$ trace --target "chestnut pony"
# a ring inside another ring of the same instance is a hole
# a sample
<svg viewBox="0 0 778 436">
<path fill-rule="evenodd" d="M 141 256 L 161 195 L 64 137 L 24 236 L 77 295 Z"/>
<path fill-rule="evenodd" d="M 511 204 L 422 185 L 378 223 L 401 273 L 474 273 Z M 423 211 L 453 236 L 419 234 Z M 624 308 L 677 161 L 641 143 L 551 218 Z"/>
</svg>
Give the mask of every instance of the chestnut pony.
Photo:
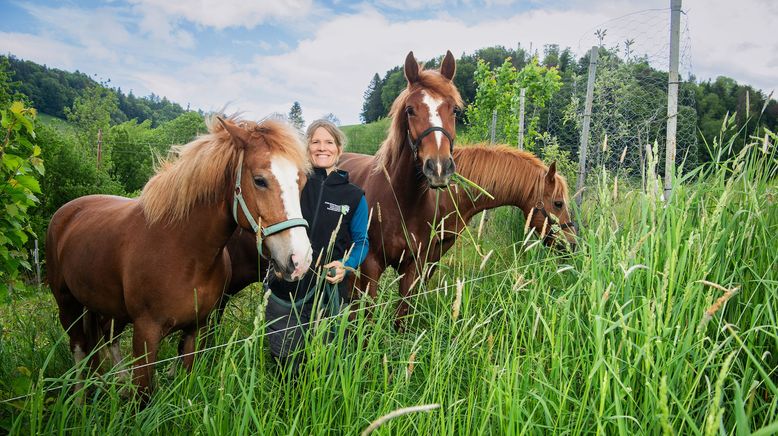
<svg viewBox="0 0 778 436">
<path fill-rule="evenodd" d="M 231 276 L 230 259 L 224 247 L 238 226 L 252 232 L 259 232 L 277 270 L 288 280 L 299 278 L 309 267 L 311 253 L 299 202 L 299 193 L 309 167 L 306 151 L 298 136 L 290 127 L 275 121 L 252 122 L 218 118 L 209 120 L 209 133 L 179 148 L 178 160 L 167 163 L 149 180 L 138 199 L 99 195 L 82 197 L 67 203 L 53 215 L 47 234 L 47 279 L 59 307 L 60 322 L 70 336 L 70 348 L 77 363 L 91 353 L 99 340 L 96 336 L 102 332 L 114 358 L 118 358 L 118 342 L 112 338 L 129 323 L 134 323 L 133 354 L 136 359 L 133 378 L 143 393 L 149 393 L 159 344 L 163 337 L 176 330 L 183 330 L 184 353 L 193 351 L 198 332 L 207 325 L 208 316 L 219 300 Z M 193 355 L 184 357 L 185 368 L 191 369 Z"/>
<path fill-rule="evenodd" d="M 348 171 L 350 180 L 364 189 L 372 219 L 368 234 L 370 241 L 370 253 L 361 267 L 362 280 L 356 286 L 367 291 L 370 277 L 378 278 L 386 267 L 383 252 L 399 255 L 406 245 L 401 229 L 402 219 L 413 233 L 420 234 L 428 225 L 423 218 L 435 214 L 435 192 L 428 188 L 446 188 L 455 170 L 454 158 L 455 118 L 454 110 L 462 105 L 461 96 L 452 81 L 456 67 L 454 56 L 449 50 L 443 59 L 439 70 L 423 70 L 411 51 L 406 57 L 404 67 L 407 86 L 395 100 L 390 111 L 392 121 L 389 135 L 375 156 L 343 153 L 337 166 Z M 228 244 L 234 272 L 227 294 L 233 294 L 259 279 L 256 254 L 251 250 L 251 237 L 237 232 Z M 376 218 L 379 209 L 384 225 L 383 231 Z M 368 290 L 374 296 L 376 291 L 374 284 Z M 388 225 L 392 232 L 386 230 Z"/>
</svg>

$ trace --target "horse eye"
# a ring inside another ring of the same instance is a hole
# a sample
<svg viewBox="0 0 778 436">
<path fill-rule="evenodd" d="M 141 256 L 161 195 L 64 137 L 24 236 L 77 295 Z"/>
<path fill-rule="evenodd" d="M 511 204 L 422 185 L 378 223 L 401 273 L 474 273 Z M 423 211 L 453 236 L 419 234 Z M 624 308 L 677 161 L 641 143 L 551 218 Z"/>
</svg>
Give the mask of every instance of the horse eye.
<svg viewBox="0 0 778 436">
<path fill-rule="evenodd" d="M 415 114 L 413 107 L 409 106 L 407 107 L 406 107 L 405 111 L 408 116 L 414 116 Z"/>
<path fill-rule="evenodd" d="M 560 209 L 564 206 L 564 202 L 562 201 L 555 201 L 554 204 L 555 208 Z"/>
<path fill-rule="evenodd" d="M 268 187 L 268 185 L 266 179 L 260 176 L 256 176 L 258 177 L 254 177 L 254 182 L 257 187 L 262 188 L 264 189 Z"/>
</svg>

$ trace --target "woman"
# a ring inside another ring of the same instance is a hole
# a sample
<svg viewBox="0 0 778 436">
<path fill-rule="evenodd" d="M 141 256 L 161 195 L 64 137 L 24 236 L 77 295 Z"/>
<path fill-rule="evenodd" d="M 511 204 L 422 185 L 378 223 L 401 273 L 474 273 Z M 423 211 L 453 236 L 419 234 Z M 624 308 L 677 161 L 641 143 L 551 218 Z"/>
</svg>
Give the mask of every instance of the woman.
<svg viewBox="0 0 778 436">
<path fill-rule="evenodd" d="M 314 263 L 308 273 L 301 280 L 294 282 L 276 281 L 270 284 L 272 293 L 266 311 L 266 319 L 270 322 L 267 332 L 272 355 L 283 363 L 290 363 L 295 373 L 301 360 L 298 356 L 290 360 L 290 355 L 300 349 L 316 308 L 325 308 L 324 316 L 337 315 L 342 304 L 349 300 L 344 280 L 347 274 L 357 269 L 367 255 L 368 247 L 367 231 L 368 217 L 367 203 L 362 189 L 348 181 L 348 173 L 338 170 L 336 165 L 343 151 L 345 139 L 344 134 L 331 122 L 324 120 L 316 120 L 308 127 L 306 135 L 309 155 L 314 169 L 301 194 L 302 215 L 309 223 L 308 235 L 312 246 Z"/>
</svg>

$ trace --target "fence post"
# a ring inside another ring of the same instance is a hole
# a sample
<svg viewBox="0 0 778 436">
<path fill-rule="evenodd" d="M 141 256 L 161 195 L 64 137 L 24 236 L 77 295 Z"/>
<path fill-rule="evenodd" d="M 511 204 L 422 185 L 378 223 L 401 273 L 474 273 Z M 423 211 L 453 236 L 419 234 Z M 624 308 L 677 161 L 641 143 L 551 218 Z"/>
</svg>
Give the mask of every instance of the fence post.
<svg viewBox="0 0 778 436">
<path fill-rule="evenodd" d="M 34 249 L 33 253 L 34 261 L 36 268 L 36 284 L 39 289 L 41 286 L 40 259 L 39 261 L 39 250 L 38 239 L 34 239 Z"/>
<path fill-rule="evenodd" d="M 99 170 L 100 166 L 102 157 L 102 129 L 98 129 L 97 138 L 97 167 Z"/>
<path fill-rule="evenodd" d="M 577 194 L 575 199 L 578 206 L 582 203 L 584 185 L 586 177 L 586 159 L 592 111 L 593 99 L 593 93 L 598 55 L 598 46 L 593 46 L 590 51 L 590 59 L 588 71 L 587 91 L 586 96 L 582 127 L 580 139 L 579 156 L 579 173 L 576 188 Z"/>
<path fill-rule="evenodd" d="M 665 166 L 664 195 L 666 200 L 670 199 L 675 173 L 676 141 L 678 110 L 677 106 L 679 82 L 678 78 L 679 60 L 680 13 L 682 0 L 671 0 L 671 21 L 670 44 L 670 58 L 668 84 L 667 127 Z"/>
<path fill-rule="evenodd" d="M 497 109 L 494 109 L 492 114 L 492 118 L 490 130 L 490 144 L 494 144 L 495 142 L 496 120 L 497 122 Z"/>
<path fill-rule="evenodd" d="M 518 147 L 521 151 L 525 148 L 523 146 L 524 138 L 524 129 L 525 107 L 525 102 L 526 88 L 521 88 L 520 93 L 519 121 L 518 142 Z"/>
</svg>

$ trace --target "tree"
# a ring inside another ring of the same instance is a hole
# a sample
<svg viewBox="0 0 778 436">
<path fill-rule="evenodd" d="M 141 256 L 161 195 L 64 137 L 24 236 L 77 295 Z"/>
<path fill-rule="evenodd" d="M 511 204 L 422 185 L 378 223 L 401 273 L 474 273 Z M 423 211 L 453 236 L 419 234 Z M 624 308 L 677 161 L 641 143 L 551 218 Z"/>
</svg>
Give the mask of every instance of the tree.
<svg viewBox="0 0 778 436">
<path fill-rule="evenodd" d="M 480 141 L 488 137 L 493 113 L 496 109 L 498 115 L 495 135 L 504 142 L 515 143 L 518 136 L 518 117 L 520 88 L 526 88 L 526 102 L 525 109 L 531 106 L 542 109 L 561 86 L 561 79 L 555 67 L 548 68 L 540 65 L 535 57 L 518 72 L 510 59 L 506 58 L 501 66 L 492 71 L 486 61 L 479 60 L 474 77 L 477 87 L 475 101 L 465 109 L 470 128 L 469 133 L 472 140 Z M 538 126 L 539 116 L 534 110 L 531 114 L 527 111 L 525 116 L 526 132 L 524 139 L 524 147 L 533 151 L 536 142 L 541 136 Z"/>
<path fill-rule="evenodd" d="M 289 111 L 288 119 L 291 125 L 301 131 L 305 127 L 305 122 L 302 116 L 302 111 L 301 106 L 299 102 L 295 101 Z"/>
<path fill-rule="evenodd" d="M 42 150 L 36 143 L 34 124 L 37 113 L 35 109 L 26 107 L 22 102 L 16 101 L 0 110 L 0 124 L 4 133 L 0 139 L 0 208 L 3 212 L 0 217 L 0 301 L 10 294 L 10 289 L 16 282 L 21 269 L 31 270 L 25 246 L 29 239 L 34 233 L 30 225 L 30 209 L 40 202 L 37 196 L 42 192 L 37 178 L 44 173 L 43 161 L 40 156 Z"/>
<path fill-rule="evenodd" d="M 339 118 L 332 113 L 328 113 L 324 115 L 320 118 L 326 120 L 337 126 L 340 126 L 341 122 Z"/>
<path fill-rule="evenodd" d="M 384 106 L 381 99 L 381 95 L 383 87 L 383 83 L 379 75 L 376 73 L 373 77 L 364 94 L 364 100 L 362 110 L 360 117 L 364 123 L 369 123 L 375 121 L 384 116 L 386 116 L 386 112 L 384 110 Z"/>
</svg>

